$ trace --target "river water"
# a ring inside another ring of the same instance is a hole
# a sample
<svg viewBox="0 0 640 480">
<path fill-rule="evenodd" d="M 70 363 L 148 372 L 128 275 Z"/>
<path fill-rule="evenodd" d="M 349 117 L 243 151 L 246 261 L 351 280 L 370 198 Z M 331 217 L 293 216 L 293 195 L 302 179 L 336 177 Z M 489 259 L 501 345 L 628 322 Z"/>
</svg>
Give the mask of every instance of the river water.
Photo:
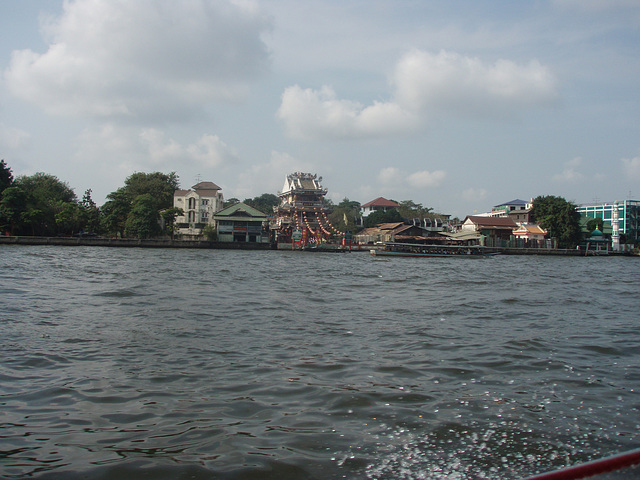
<svg viewBox="0 0 640 480">
<path fill-rule="evenodd" d="M 72 479 L 514 479 L 640 447 L 640 344 L 637 258 L 500 256 L 483 259 L 376 259 L 365 253 L 338 254 L 265 251 L 191 250 L 0 245 L 0 477 L 5 478 Z"/>
</svg>

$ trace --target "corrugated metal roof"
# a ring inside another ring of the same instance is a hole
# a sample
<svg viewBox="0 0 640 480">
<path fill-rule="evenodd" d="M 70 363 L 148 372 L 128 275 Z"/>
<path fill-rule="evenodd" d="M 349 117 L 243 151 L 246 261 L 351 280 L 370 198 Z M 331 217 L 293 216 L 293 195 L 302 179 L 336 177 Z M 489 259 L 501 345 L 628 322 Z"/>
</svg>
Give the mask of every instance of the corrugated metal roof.
<svg viewBox="0 0 640 480">
<path fill-rule="evenodd" d="M 405 225 L 404 222 L 396 222 L 392 223 L 384 223 L 380 224 L 377 228 L 381 230 L 392 230 L 397 228 L 403 225 Z M 406 226 L 410 227 L 409 225 Z"/>
</svg>

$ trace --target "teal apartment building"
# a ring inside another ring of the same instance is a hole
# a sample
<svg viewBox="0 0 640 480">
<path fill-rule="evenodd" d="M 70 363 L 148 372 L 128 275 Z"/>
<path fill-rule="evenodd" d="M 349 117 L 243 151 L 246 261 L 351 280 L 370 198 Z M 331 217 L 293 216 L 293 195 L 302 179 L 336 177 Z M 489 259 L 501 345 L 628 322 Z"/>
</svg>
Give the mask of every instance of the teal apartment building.
<svg viewBox="0 0 640 480">
<path fill-rule="evenodd" d="M 616 251 L 616 239 L 618 245 L 623 244 L 637 244 L 640 239 L 639 227 L 640 207 L 640 201 L 634 200 L 625 200 L 608 203 L 588 204 L 579 205 L 577 209 L 581 215 L 591 218 L 602 218 L 604 222 L 609 223 L 612 227 L 613 232 L 612 237 L 614 248 Z M 617 230 L 615 227 L 617 223 Z"/>
</svg>

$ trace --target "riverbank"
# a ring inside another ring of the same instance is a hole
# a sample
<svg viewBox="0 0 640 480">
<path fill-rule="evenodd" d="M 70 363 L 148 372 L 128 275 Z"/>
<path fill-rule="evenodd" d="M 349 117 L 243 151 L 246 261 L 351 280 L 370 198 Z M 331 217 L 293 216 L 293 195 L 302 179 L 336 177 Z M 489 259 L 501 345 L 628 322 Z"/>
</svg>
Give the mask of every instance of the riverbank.
<svg viewBox="0 0 640 480">
<path fill-rule="evenodd" d="M 48 237 L 26 236 L 2 236 L 0 240 L 0 244 L 74 246 L 160 248 L 224 249 L 247 250 L 268 250 L 273 247 L 268 243 L 244 242 L 223 242 L 200 240 L 142 239 L 126 239 L 102 237 Z M 626 252 L 617 253 L 604 251 L 588 251 L 573 249 L 543 249 L 521 248 L 493 247 L 486 250 L 492 253 L 498 253 L 506 255 L 535 255 L 558 256 L 617 256 L 621 255 L 632 256 Z M 368 245 L 353 245 L 344 249 L 337 244 L 334 249 L 328 247 L 312 249 L 307 251 L 337 251 L 368 252 L 376 246 Z"/>
<path fill-rule="evenodd" d="M 267 243 L 221 242 L 198 240 L 147 239 L 127 239 L 100 237 L 42 237 L 20 236 L 6 236 L 0 238 L 0 244 L 39 245 L 68 246 L 124 247 L 153 248 L 189 248 L 212 249 L 268 250 L 271 246 Z"/>
</svg>

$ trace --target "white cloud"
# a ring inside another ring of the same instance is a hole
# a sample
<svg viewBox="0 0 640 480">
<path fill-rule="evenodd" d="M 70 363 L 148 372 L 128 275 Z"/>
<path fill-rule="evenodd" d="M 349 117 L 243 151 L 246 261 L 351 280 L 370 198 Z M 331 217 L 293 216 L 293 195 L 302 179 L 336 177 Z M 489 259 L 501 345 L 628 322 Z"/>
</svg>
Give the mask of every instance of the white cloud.
<svg viewBox="0 0 640 480">
<path fill-rule="evenodd" d="M 446 171 L 438 170 L 432 172 L 425 170 L 408 174 L 395 167 L 387 167 L 380 170 L 377 177 L 379 182 L 384 185 L 407 185 L 416 188 L 439 187 L 446 176 Z"/>
<path fill-rule="evenodd" d="M 28 50 L 14 51 L 9 68 L 5 72 L 6 83 L 14 95 L 39 106 L 49 113 L 113 118 L 118 117 L 170 120 L 192 116 L 200 111 L 204 102 L 219 99 L 236 99 L 245 94 L 248 83 L 267 69 L 268 56 L 260 35 L 269 26 L 262 15 L 253 8 L 239 2 L 200 0 L 177 2 L 170 0 L 138 0 L 134 2 L 99 0 L 71 0 L 64 3 L 64 12 L 58 17 L 51 19 L 42 27 L 50 48 L 42 54 Z"/>
<path fill-rule="evenodd" d="M 509 60 L 501 59 L 492 64 L 483 63 L 479 58 L 467 57 L 456 53 L 443 51 L 437 54 L 419 50 L 415 50 L 404 55 L 400 60 L 396 68 L 393 80 L 396 90 L 396 98 L 399 104 L 406 107 L 429 111 L 433 109 L 444 111 L 455 111 L 485 116 L 491 116 L 516 113 L 521 108 L 547 103 L 555 97 L 555 81 L 548 69 L 535 60 L 525 65 L 519 65 Z"/>
<path fill-rule="evenodd" d="M 407 178 L 409 184 L 414 187 L 422 188 L 431 187 L 435 187 L 439 186 L 446 176 L 446 172 L 439 170 L 432 172 L 424 170 L 410 174 Z"/>
<path fill-rule="evenodd" d="M 297 85 L 285 89 L 277 116 L 284 122 L 287 133 L 292 137 L 307 138 L 356 138 L 395 135 L 414 130 L 418 124 L 418 118 L 412 113 L 391 102 L 375 102 L 367 107 L 357 102 L 338 99 L 332 87 L 324 86 L 319 90 L 303 89 Z"/>
<path fill-rule="evenodd" d="M 581 181 L 585 177 L 579 170 L 582 164 L 582 160 L 581 157 L 575 157 L 574 159 L 567 161 L 564 165 L 564 170 L 560 173 L 553 175 L 552 180 L 556 182 L 563 183 L 572 183 Z"/>
<path fill-rule="evenodd" d="M 378 174 L 378 181 L 383 184 L 390 184 L 399 183 L 402 181 L 403 175 L 398 168 L 392 167 L 387 167 L 380 170 Z"/>
<path fill-rule="evenodd" d="M 151 169 L 173 171 L 186 167 L 200 167 L 205 169 L 231 165 L 237 161 L 237 153 L 216 135 L 206 134 L 189 143 L 181 143 L 172 138 L 167 138 L 163 131 L 151 128 L 139 129 L 132 127 L 118 127 L 110 124 L 102 127 L 98 130 L 87 129 L 78 140 L 78 150 L 76 154 L 79 164 L 87 157 L 100 164 L 107 164 L 119 171 L 121 176 L 127 176 L 135 171 L 142 171 Z"/>
<path fill-rule="evenodd" d="M 624 158 L 622 160 L 622 167 L 624 172 L 627 177 L 634 179 L 640 180 L 640 157 L 635 157 L 630 159 Z"/>
<path fill-rule="evenodd" d="M 425 124 L 428 117 L 436 112 L 440 115 L 455 113 L 465 116 L 500 117 L 513 115 L 526 108 L 549 104 L 556 96 L 556 81 L 548 69 L 534 60 L 525 65 L 519 65 L 511 61 L 502 59 L 492 64 L 483 63 L 480 59 L 444 51 L 436 54 L 414 49 L 402 57 L 397 64 L 391 81 L 393 90 L 391 100 L 384 102 L 375 101 L 369 107 L 350 100 L 339 99 L 332 87 L 324 86 L 320 90 L 304 89 L 297 85 L 286 88 L 282 96 L 282 102 L 277 114 L 284 123 L 287 132 L 290 136 L 309 139 L 336 138 L 356 138 L 407 135 L 413 133 Z"/>
</svg>

